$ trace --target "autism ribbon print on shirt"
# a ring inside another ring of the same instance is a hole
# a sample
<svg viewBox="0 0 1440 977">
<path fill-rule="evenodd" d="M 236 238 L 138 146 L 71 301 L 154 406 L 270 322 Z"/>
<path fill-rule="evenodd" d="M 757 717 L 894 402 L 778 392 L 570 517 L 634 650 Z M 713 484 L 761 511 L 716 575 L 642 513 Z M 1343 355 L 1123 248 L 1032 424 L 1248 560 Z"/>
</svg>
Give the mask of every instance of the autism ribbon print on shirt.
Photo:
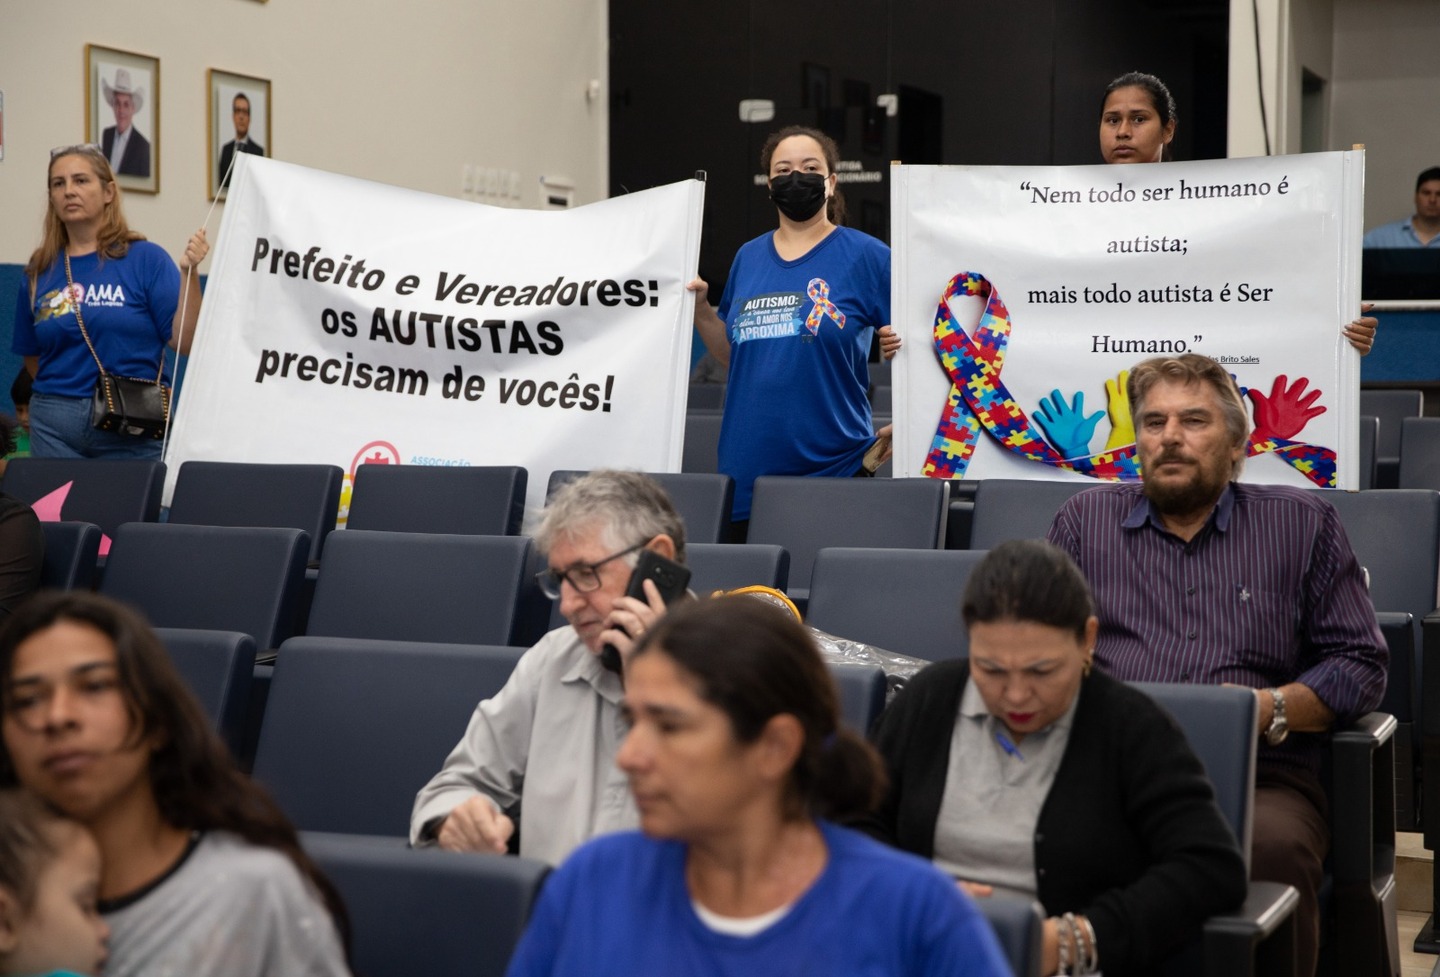
<svg viewBox="0 0 1440 977">
<path fill-rule="evenodd" d="M 830 289 L 827 282 L 820 278 L 815 278 L 810 280 L 807 286 L 807 295 L 814 304 L 805 321 L 805 325 L 811 335 L 816 335 L 823 320 L 827 316 L 833 320 L 839 328 L 843 329 L 846 321 L 845 315 L 829 300 Z"/>
<path fill-rule="evenodd" d="M 952 385 L 922 471 L 928 477 L 963 478 L 984 428 L 1006 450 L 1027 459 L 1101 480 L 1135 480 L 1141 477 L 1134 444 L 1109 445 L 1099 454 L 1085 454 L 1098 414 L 1086 422 L 1083 418 L 1083 395 L 1077 394 L 1063 437 L 1058 408 L 1063 409 L 1063 397 L 1056 390 L 1034 425 L 1000 378 L 1013 325 L 1009 310 L 991 283 L 981 274 L 965 271 L 951 278 L 943 293 L 934 320 L 934 343 L 939 361 Z M 1321 488 L 1336 485 L 1335 453 L 1330 449 L 1293 440 L 1308 419 L 1325 409 L 1311 406 L 1320 394 L 1316 391 L 1301 399 L 1306 383 L 1303 378 L 1287 391 L 1281 375 L 1269 399 L 1252 391 L 1248 394 L 1256 406 L 1256 428 L 1247 445 L 1248 456 L 1272 452 Z M 984 300 L 984 308 L 972 335 L 956 322 L 949 303 L 955 296 L 971 296 Z M 1037 428 L 1043 426 L 1056 442 L 1078 454 L 1069 458 L 1044 438 Z"/>
</svg>

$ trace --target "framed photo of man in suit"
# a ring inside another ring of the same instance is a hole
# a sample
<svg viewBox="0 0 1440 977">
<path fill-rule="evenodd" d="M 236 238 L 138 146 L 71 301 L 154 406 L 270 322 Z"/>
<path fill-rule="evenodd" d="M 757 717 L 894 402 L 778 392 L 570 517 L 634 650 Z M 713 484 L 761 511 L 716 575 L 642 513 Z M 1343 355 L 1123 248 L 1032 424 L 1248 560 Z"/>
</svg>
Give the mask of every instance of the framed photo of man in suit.
<svg viewBox="0 0 1440 977">
<path fill-rule="evenodd" d="M 208 73 L 208 147 L 210 199 L 224 198 L 230 183 L 236 157 L 241 154 L 266 156 L 271 154 L 271 84 L 268 80 L 211 69 Z"/>
<path fill-rule="evenodd" d="M 128 191 L 158 193 L 160 185 L 160 165 L 159 58 L 86 44 L 86 112 L 88 141 L 99 146 L 110 161 L 119 185 Z"/>
</svg>

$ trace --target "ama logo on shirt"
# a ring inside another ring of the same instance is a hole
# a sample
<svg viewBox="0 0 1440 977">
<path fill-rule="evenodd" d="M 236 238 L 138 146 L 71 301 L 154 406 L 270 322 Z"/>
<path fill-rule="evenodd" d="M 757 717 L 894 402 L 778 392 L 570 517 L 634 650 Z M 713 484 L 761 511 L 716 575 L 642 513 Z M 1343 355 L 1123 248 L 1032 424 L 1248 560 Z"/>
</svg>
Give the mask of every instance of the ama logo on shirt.
<svg viewBox="0 0 1440 977">
<path fill-rule="evenodd" d="M 71 284 L 44 294 L 36 302 L 35 319 L 37 324 L 51 318 L 75 314 L 76 306 L 81 304 L 93 307 L 122 307 L 126 304 L 123 287 L 117 283 L 96 283 L 88 287 L 78 284 Z"/>
</svg>

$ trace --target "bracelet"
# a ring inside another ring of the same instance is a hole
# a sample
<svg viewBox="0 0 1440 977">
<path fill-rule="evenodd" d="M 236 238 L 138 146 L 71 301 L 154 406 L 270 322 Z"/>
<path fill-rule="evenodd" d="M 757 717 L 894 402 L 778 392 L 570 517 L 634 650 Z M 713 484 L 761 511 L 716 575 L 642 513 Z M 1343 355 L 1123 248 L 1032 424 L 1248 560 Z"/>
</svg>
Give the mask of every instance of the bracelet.
<svg viewBox="0 0 1440 977">
<path fill-rule="evenodd" d="M 1092 975 L 1098 972 L 1098 951 L 1093 926 L 1085 915 L 1078 917 L 1072 912 L 1068 912 L 1057 918 L 1057 941 L 1059 952 L 1059 967 L 1057 975 Z"/>
</svg>

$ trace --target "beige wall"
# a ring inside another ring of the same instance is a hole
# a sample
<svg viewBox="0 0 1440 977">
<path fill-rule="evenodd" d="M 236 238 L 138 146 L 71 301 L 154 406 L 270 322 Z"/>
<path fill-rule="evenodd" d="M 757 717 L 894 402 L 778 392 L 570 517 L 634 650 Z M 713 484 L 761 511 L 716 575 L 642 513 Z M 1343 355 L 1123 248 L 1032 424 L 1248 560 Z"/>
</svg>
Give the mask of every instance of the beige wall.
<svg viewBox="0 0 1440 977">
<path fill-rule="evenodd" d="M 1336 77 L 1332 101 L 1331 147 L 1348 149 L 1353 142 L 1366 145 L 1366 228 L 1410 215 L 1413 211 L 1414 179 L 1423 168 L 1440 165 L 1440 4 L 1433 0 L 1334 0 L 1336 15 L 1335 67 Z"/>
<path fill-rule="evenodd" d="M 272 0 L 267 4 L 249 0 L 7 0 L 0 29 L 0 90 L 4 91 L 5 158 L 0 163 L 0 262 L 23 262 L 37 243 L 44 204 L 44 175 L 50 147 L 84 140 L 84 45 L 91 43 L 161 58 L 161 193 L 126 195 L 130 224 L 176 254 L 208 209 L 207 69 L 213 68 L 272 80 L 271 152 L 280 159 L 376 181 L 459 197 L 463 167 L 467 163 L 519 172 L 523 207 L 536 205 L 539 175 L 561 174 L 574 182 L 576 203 L 598 200 L 607 193 L 606 0 Z M 600 82 L 598 98 L 586 95 L 591 79 Z M 211 221 L 213 239 L 224 204 Z"/>
<path fill-rule="evenodd" d="M 1412 213 L 1414 178 L 1424 168 L 1440 164 L 1440 24 L 1440 3 L 1435 0 L 1259 0 L 1262 64 L 1272 152 L 1300 152 L 1301 76 L 1303 68 L 1327 80 L 1326 148 L 1340 151 L 1358 143 L 1366 146 L 1365 227 L 1371 227 Z M 1232 157 L 1262 154 L 1264 147 L 1256 90 L 1252 0 L 1232 0 L 1229 111 L 1229 153 Z"/>
</svg>

